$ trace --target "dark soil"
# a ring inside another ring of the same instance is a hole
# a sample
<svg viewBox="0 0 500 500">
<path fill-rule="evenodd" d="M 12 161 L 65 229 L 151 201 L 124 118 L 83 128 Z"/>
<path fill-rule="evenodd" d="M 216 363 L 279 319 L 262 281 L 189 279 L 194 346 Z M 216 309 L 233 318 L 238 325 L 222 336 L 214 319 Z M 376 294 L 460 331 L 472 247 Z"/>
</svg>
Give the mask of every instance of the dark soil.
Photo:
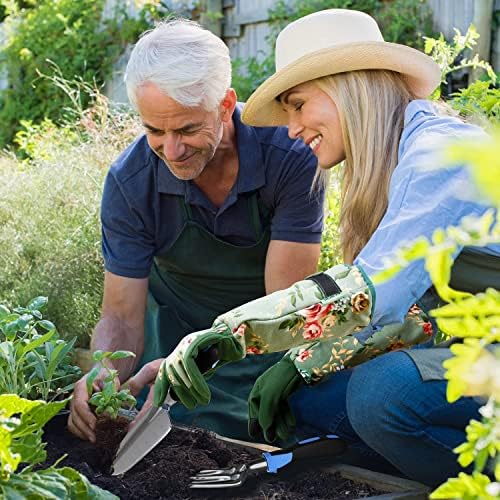
<svg viewBox="0 0 500 500">
<path fill-rule="evenodd" d="M 105 414 L 102 414 L 97 417 L 96 430 L 96 447 L 99 449 L 95 456 L 100 460 L 96 467 L 102 472 L 107 472 L 111 470 L 111 466 L 120 444 L 127 432 L 129 420 L 121 415 L 114 419 Z"/>
<path fill-rule="evenodd" d="M 51 464 L 65 454 L 69 455 L 61 462 L 60 466 L 70 466 L 80 471 L 93 483 L 117 495 L 123 500 L 140 500 L 159 499 L 184 500 L 191 499 L 304 500 L 357 499 L 382 493 L 362 483 L 355 483 L 336 474 L 320 470 L 320 465 L 309 462 L 307 470 L 303 471 L 303 464 L 291 464 L 277 474 L 263 474 L 250 478 L 243 487 L 220 490 L 193 490 L 189 488 L 190 476 L 203 468 L 216 468 L 237 465 L 261 456 L 259 450 L 250 450 L 218 440 L 212 433 L 199 429 L 186 429 L 175 427 L 165 439 L 135 466 L 121 477 L 112 476 L 103 471 L 102 450 L 91 443 L 75 438 L 66 428 L 66 415 L 60 415 L 47 424 L 44 436 L 47 446 L 48 457 L 46 465 Z"/>
</svg>

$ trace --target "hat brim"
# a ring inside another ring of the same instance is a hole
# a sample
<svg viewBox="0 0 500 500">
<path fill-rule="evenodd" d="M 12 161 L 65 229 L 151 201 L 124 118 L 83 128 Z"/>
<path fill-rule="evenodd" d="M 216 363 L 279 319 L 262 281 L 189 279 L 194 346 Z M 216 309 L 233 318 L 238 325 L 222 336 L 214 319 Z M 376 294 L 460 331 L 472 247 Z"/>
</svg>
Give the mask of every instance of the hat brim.
<svg viewBox="0 0 500 500">
<path fill-rule="evenodd" d="M 441 72 L 439 66 L 432 58 L 417 50 L 403 45 L 386 42 L 356 42 L 320 50 L 304 56 L 289 64 L 277 72 L 257 88 L 245 105 L 242 114 L 242 120 L 249 125 L 258 126 L 275 126 L 287 124 L 287 115 L 276 98 L 284 92 L 302 83 L 329 75 L 357 70 L 380 69 L 391 70 L 402 74 L 405 78 L 410 89 L 417 98 L 427 98 L 439 84 L 441 79 Z"/>
</svg>

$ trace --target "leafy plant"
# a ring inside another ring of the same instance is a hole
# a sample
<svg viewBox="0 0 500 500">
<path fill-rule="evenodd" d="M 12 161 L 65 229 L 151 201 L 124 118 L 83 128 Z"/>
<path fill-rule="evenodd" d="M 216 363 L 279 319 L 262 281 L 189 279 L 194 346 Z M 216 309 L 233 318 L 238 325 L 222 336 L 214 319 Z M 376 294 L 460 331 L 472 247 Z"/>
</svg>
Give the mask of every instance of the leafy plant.
<svg viewBox="0 0 500 500">
<path fill-rule="evenodd" d="M 424 49 L 425 53 L 431 56 L 439 65 L 441 69 L 441 82 L 446 83 L 449 75 L 453 72 L 466 69 L 482 69 L 486 72 L 488 79 L 492 84 L 496 83 L 496 75 L 493 69 L 489 63 L 480 59 L 476 53 L 471 59 L 466 56 L 467 51 L 471 49 L 476 45 L 480 35 L 477 31 L 474 25 L 470 25 L 464 36 L 458 29 L 454 28 L 455 33 L 452 42 L 447 42 L 442 34 L 437 38 L 424 37 L 425 42 Z M 441 94 L 441 90 L 438 86 L 432 97 L 435 99 L 439 98 Z"/>
<path fill-rule="evenodd" d="M 467 88 L 461 89 L 456 93 L 452 95 L 450 102 L 451 106 L 458 111 L 463 117 L 481 117 L 483 126 L 489 127 L 490 123 L 500 127 L 500 88 L 492 87 L 492 82 L 478 80 L 469 85 Z"/>
<path fill-rule="evenodd" d="M 0 497 L 7 500 L 40 499 L 61 499 L 65 498 L 106 500 L 117 499 L 116 496 L 91 484 L 84 476 L 72 468 L 66 467 L 58 468 L 56 463 L 47 469 L 36 469 L 37 464 L 44 462 L 46 458 L 45 445 L 42 441 L 43 426 L 62 409 L 66 406 L 68 400 L 49 403 L 42 401 L 30 401 L 13 394 L 1 394 L 0 399 Z M 21 464 L 25 464 L 24 468 L 18 471 Z"/>
<path fill-rule="evenodd" d="M 92 355 L 93 360 L 99 364 L 92 369 L 88 375 L 86 380 L 87 384 L 87 391 L 90 397 L 89 404 L 95 406 L 95 412 L 97 415 L 102 414 L 106 414 L 115 420 L 121 407 L 130 409 L 135 405 L 136 401 L 128 389 L 122 389 L 118 391 L 115 382 L 118 375 L 118 371 L 114 369 L 110 369 L 106 362 L 108 360 L 114 360 L 123 359 L 129 357 L 135 357 L 135 353 L 128 351 L 117 351 L 113 352 L 97 350 Z M 101 391 L 93 392 L 93 384 L 102 367 L 106 370 L 106 374 Z"/>
<path fill-rule="evenodd" d="M 72 389 L 74 383 L 81 375 L 81 371 L 77 366 L 73 366 L 71 352 L 76 339 L 68 342 L 59 338 L 54 324 L 43 318 L 40 311 L 47 302 L 47 297 L 36 297 L 25 307 L 18 307 L 12 310 L 8 309 L 5 305 L 0 305 L 0 393 L 12 393 L 24 398 L 35 399 L 40 398 L 47 400 L 66 394 Z"/>
<path fill-rule="evenodd" d="M 20 128 L 20 120 L 31 121 L 36 124 L 44 119 L 60 122 L 61 112 L 69 104 L 68 96 L 46 79 L 41 78 L 39 74 L 51 74 L 51 61 L 61 68 L 63 78 L 70 79 L 78 77 L 90 84 L 102 85 L 111 74 L 113 64 L 123 51 L 127 43 L 134 42 L 142 31 L 150 27 L 157 14 L 165 12 L 164 5 L 147 2 L 136 17 L 129 15 L 127 2 L 115 2 L 113 10 L 108 7 L 104 16 L 105 0 L 43 0 L 20 3 L 13 0 L 0 0 L 5 9 L 6 42 L 0 53 L 2 64 L 8 76 L 9 86 L 0 91 L 0 146 L 8 144 Z"/>
<path fill-rule="evenodd" d="M 461 467 L 473 466 L 472 475 L 462 472 L 439 487 L 430 495 L 430 499 L 446 499 L 451 498 L 492 500 L 500 496 L 500 382 L 498 376 L 500 369 L 500 291 L 492 288 L 476 295 L 452 289 L 449 284 L 453 261 L 452 256 L 458 246 L 483 246 L 487 244 L 500 242 L 500 189 L 497 181 L 500 177 L 500 134 L 489 141 L 460 143 L 449 148 L 449 160 L 452 165 L 460 161 L 469 164 L 471 175 L 480 190 L 482 199 L 489 199 L 497 209 L 490 210 L 480 217 L 468 217 L 462 220 L 460 226 L 436 230 L 430 242 L 423 238 L 399 251 L 396 258 L 383 274 L 378 276 L 377 280 L 387 279 L 415 259 L 423 258 L 435 288 L 439 295 L 447 304 L 430 312 L 436 319 L 439 328 L 445 338 L 454 336 L 463 339 L 463 343 L 453 344 L 450 348 L 454 356 L 444 362 L 448 401 L 453 402 L 463 396 L 483 396 L 487 403 L 480 409 L 481 421 L 471 420 L 466 429 L 466 441 L 455 449 Z M 495 477 L 493 482 L 485 472 L 488 467 L 491 460 L 491 474 Z"/>
</svg>

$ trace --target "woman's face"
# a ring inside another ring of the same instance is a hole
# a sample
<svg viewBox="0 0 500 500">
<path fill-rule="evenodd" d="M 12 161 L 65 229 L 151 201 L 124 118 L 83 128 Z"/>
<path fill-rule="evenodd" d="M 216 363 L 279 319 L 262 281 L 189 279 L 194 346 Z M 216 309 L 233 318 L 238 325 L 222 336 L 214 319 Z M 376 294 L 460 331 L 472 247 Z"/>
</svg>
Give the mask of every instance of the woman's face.
<svg viewBox="0 0 500 500">
<path fill-rule="evenodd" d="M 345 152 L 340 125 L 338 111 L 334 101 L 315 84 L 311 82 L 306 82 L 290 89 L 280 96 L 280 101 L 288 117 L 289 136 L 293 139 L 300 138 L 305 144 L 309 146 L 318 159 L 318 163 L 321 168 L 328 169 L 339 163 L 345 159 Z"/>
</svg>

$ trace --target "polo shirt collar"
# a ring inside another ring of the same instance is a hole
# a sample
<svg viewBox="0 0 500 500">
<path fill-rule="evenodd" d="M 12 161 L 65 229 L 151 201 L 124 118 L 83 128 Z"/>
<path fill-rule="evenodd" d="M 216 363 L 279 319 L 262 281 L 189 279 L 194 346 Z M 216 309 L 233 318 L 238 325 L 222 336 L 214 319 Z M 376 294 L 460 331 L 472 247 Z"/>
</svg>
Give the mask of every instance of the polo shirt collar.
<svg viewBox="0 0 500 500">
<path fill-rule="evenodd" d="M 233 122 L 235 130 L 239 162 L 239 168 L 236 186 L 236 192 L 240 193 L 251 192 L 265 185 L 264 154 L 258 137 L 254 128 L 244 125 L 241 121 L 241 110 L 244 104 L 238 103 L 233 114 Z M 193 185 L 191 181 L 183 181 L 175 177 L 170 171 L 163 161 L 150 150 L 152 157 L 152 161 L 157 163 L 158 167 L 158 192 L 168 194 L 185 196 L 188 202 L 196 201 L 192 199 L 198 191 Z"/>
</svg>

